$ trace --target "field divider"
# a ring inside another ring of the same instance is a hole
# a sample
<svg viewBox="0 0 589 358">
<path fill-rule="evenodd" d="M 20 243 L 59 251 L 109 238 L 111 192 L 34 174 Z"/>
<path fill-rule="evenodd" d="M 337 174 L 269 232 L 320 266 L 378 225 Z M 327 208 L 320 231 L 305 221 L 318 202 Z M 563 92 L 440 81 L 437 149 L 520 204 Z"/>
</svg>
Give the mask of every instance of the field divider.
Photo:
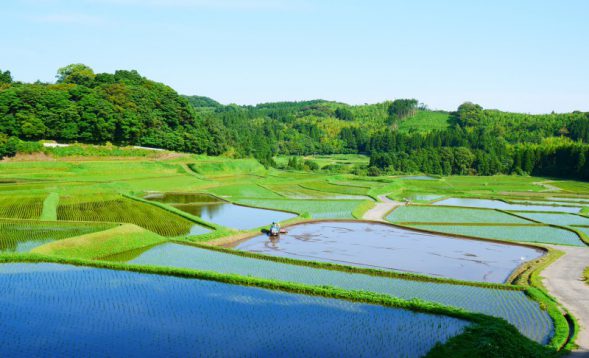
<svg viewBox="0 0 589 358">
<path fill-rule="evenodd" d="M 422 225 L 445 226 L 470 226 L 493 227 L 502 227 L 506 226 L 513 227 L 551 227 L 549 226 L 557 227 L 553 225 L 542 223 L 532 223 L 528 224 L 522 223 L 504 223 L 468 222 L 461 222 L 457 223 L 449 222 L 427 222 L 419 221 L 415 222 L 411 221 L 400 221 L 398 222 L 393 222 L 394 224 L 405 225 Z"/>
<path fill-rule="evenodd" d="M 160 266 L 151 266 L 81 259 L 71 259 L 33 254 L 13 254 L 0 256 L 0 263 L 50 263 L 106 269 L 157 275 L 163 275 L 191 279 L 198 279 L 259 288 L 320 297 L 324 297 L 362 303 L 373 304 L 386 307 L 404 309 L 416 312 L 453 317 L 471 322 L 471 326 L 484 331 L 479 339 L 497 334 L 492 332 L 505 332 L 503 339 L 512 339 L 517 338 L 520 342 L 540 347 L 540 345 L 522 336 L 516 328 L 508 323 L 503 319 L 482 314 L 470 312 L 460 308 L 418 299 L 407 300 L 368 291 L 347 290 L 330 286 L 317 286 L 285 281 L 273 280 L 234 274 L 223 274 L 212 271 L 185 269 Z M 464 334 L 472 334 L 472 330 L 466 329 Z M 488 331 L 488 327 L 493 327 Z"/>
<path fill-rule="evenodd" d="M 299 266 L 309 267 L 341 272 L 363 274 L 371 276 L 394 278 L 424 282 L 453 284 L 458 285 L 518 291 L 522 291 L 526 288 L 520 285 L 459 280 L 448 278 L 443 278 L 417 274 L 394 271 L 390 271 L 368 268 L 339 264 L 274 256 L 240 250 L 214 245 L 204 242 L 196 242 L 177 240 L 172 239 L 171 242 L 200 248 L 213 251 L 239 256 L 281 263 Z M 309 220 L 301 223 L 321 222 L 316 220 Z M 244 237 L 239 241 L 248 239 L 248 237 Z M 368 222 L 374 223 L 372 220 Z M 300 222 L 292 225 L 300 224 Z M 328 220 L 331 222 L 335 220 Z"/>
<path fill-rule="evenodd" d="M 182 217 L 190 221 L 205 227 L 206 228 L 214 230 L 227 230 L 228 228 L 212 223 L 207 222 L 198 217 L 185 212 L 181 210 L 175 208 L 166 204 L 153 201 L 146 200 L 132 195 L 123 193 L 122 196 L 135 201 L 150 205 L 155 206 L 171 213 Z"/>
<path fill-rule="evenodd" d="M 547 224 L 541 221 L 534 219 L 528 218 L 521 216 L 514 212 L 499 210 L 506 213 L 516 217 L 522 218 L 545 226 L 557 228 L 569 231 L 575 233 L 580 239 L 584 244 L 589 245 L 589 237 L 583 232 L 579 230 L 575 229 L 574 225 L 568 226 L 564 226 L 552 224 Z M 540 212 L 532 212 L 535 213 L 542 213 Z M 571 214 L 577 216 L 579 215 L 573 214 Z"/>
<path fill-rule="evenodd" d="M 43 207 L 42 212 L 39 219 L 49 221 L 58 221 L 57 214 L 57 208 L 59 204 L 59 194 L 56 192 L 50 192 L 47 196 L 43 202 Z"/>
</svg>

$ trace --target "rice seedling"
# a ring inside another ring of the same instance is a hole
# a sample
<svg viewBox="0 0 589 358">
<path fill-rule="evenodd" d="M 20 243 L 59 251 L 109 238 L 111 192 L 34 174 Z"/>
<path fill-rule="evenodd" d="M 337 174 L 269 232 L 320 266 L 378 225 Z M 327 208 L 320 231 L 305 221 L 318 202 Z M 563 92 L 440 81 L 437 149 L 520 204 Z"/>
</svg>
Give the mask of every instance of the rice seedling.
<svg viewBox="0 0 589 358">
<path fill-rule="evenodd" d="M 422 357 L 435 345 L 463 332 L 471 323 L 462 319 L 389 307 L 233 285 L 216 282 L 110 270 L 83 268 L 52 264 L 5 264 L 0 266 L 0 277 L 0 293 L 4 301 L 0 326 L 4 338 L 0 343 L 0 349 L 6 356 L 41 356 L 49 354 L 59 356 L 93 355 L 100 356 L 190 356 L 197 352 L 205 356 L 246 356 L 259 354 L 260 350 L 271 356 L 331 356 L 344 352 L 352 356 L 388 357 L 393 356 Z M 27 307 L 27 315 L 22 314 L 23 307 Z"/>
<path fill-rule="evenodd" d="M 16 195 L 3 195 L 0 199 L 0 218 L 7 218 L 30 219 L 37 219 L 40 217 L 43 207 L 43 203 L 45 196 L 38 195 L 34 196 Z"/>
<path fill-rule="evenodd" d="M 540 222 L 547 224 L 564 226 L 583 225 L 589 225 L 589 218 L 578 215 L 573 214 L 559 213 L 542 213 L 520 212 L 516 212 L 517 215 L 531 219 Z"/>
<path fill-rule="evenodd" d="M 0 252 L 24 252 L 53 241 L 86 234 L 107 229 L 113 226 L 109 224 L 79 223 L 47 222 L 28 220 L 16 220 L 0 219 Z"/>
<path fill-rule="evenodd" d="M 392 212 L 387 218 L 387 220 L 395 223 L 424 222 L 434 223 L 438 222 L 443 223 L 494 223 L 517 224 L 530 224 L 530 221 L 505 213 L 493 210 L 473 209 L 449 207 L 425 206 L 413 206 L 407 206 L 399 207 Z"/>
<path fill-rule="evenodd" d="M 419 299 L 461 308 L 471 312 L 476 312 L 502 318 L 514 325 L 522 334 L 535 341 L 545 344 L 550 339 L 553 329 L 552 321 L 544 310 L 521 291 L 442 283 L 416 281 L 405 279 L 373 276 L 357 273 L 352 273 L 293 265 L 246 257 L 190 246 L 167 243 L 148 250 L 142 250 L 126 255 L 110 258 L 136 264 L 176 267 L 227 273 L 320 286 L 332 286 L 350 290 L 364 290 L 388 295 L 404 299 Z"/>
<path fill-rule="evenodd" d="M 135 224 L 163 236 L 178 236 L 188 234 L 196 224 L 182 217 L 162 209 L 158 207 L 114 195 L 96 195 L 89 197 L 65 197 L 61 200 L 57 210 L 58 220 L 83 221 L 111 222 Z"/>
<path fill-rule="evenodd" d="M 367 195 L 369 188 L 362 187 L 358 186 L 350 186 L 343 184 L 334 184 L 323 181 L 313 181 L 309 182 L 301 183 L 301 187 L 313 190 L 322 191 L 322 192 L 349 195 L 359 195 L 357 196 Z"/>
<path fill-rule="evenodd" d="M 466 224 L 445 224 L 441 225 L 431 224 L 408 224 L 408 226 L 419 229 L 430 231 L 488 239 L 512 242 L 529 242 L 578 246 L 586 246 L 575 233 L 571 231 L 554 227 L 541 225 L 501 226 L 470 225 Z"/>
<path fill-rule="evenodd" d="M 277 200 L 263 199 L 239 199 L 236 203 L 257 207 L 297 212 L 302 215 L 318 219 L 328 218 L 349 219 L 353 218 L 352 211 L 364 201 L 356 200 L 287 200 L 281 199 Z"/>
</svg>

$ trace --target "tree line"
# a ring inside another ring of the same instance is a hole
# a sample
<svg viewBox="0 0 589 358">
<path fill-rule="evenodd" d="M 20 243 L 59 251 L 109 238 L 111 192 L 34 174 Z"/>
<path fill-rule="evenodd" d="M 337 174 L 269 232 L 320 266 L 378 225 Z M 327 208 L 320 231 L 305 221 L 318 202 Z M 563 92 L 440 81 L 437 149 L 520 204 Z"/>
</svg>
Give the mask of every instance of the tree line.
<svg viewBox="0 0 589 358">
<path fill-rule="evenodd" d="M 136 145 L 155 147 L 178 151 L 235 157 L 254 157 L 267 166 L 275 165 L 273 158 L 277 155 L 299 156 L 317 154 L 358 153 L 370 155 L 370 173 L 401 173 L 418 172 L 434 174 L 491 175 L 501 173 L 544 175 L 588 179 L 586 158 L 589 139 L 589 114 L 581 112 L 535 115 L 488 110 L 469 102 L 462 104 L 455 112 L 444 112 L 443 130 L 432 130 L 428 128 L 404 129 L 403 124 L 418 114 L 427 116 L 430 111 L 415 99 L 400 99 L 380 103 L 353 106 L 338 102 L 319 100 L 267 103 L 252 106 L 226 105 L 204 96 L 182 96 L 166 85 L 147 79 L 134 70 L 119 70 L 112 73 L 95 73 L 89 66 L 74 64 L 58 69 L 55 83 L 24 83 L 14 80 L 9 71 L 0 71 L 0 156 L 13 155 L 23 141 L 51 139 L 63 142 L 78 142 L 95 144 Z M 310 167 L 298 162 L 291 162 L 291 168 Z"/>
</svg>

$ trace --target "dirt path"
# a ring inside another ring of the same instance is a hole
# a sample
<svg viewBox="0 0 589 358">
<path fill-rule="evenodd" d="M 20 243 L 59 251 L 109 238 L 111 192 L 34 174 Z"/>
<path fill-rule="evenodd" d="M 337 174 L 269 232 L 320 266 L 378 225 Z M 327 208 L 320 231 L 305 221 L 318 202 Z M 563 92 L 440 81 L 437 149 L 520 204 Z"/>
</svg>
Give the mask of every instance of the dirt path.
<svg viewBox="0 0 589 358">
<path fill-rule="evenodd" d="M 394 208 L 398 206 L 404 205 L 404 203 L 396 201 L 390 199 L 385 195 L 381 195 L 377 197 L 379 200 L 373 208 L 364 213 L 363 218 L 365 220 L 382 221 L 386 221 L 384 218 L 386 214 Z"/>
<path fill-rule="evenodd" d="M 585 247 L 576 247 L 554 246 L 553 247 L 566 253 L 542 272 L 543 280 L 546 287 L 553 296 L 568 309 L 578 321 L 581 328 L 578 334 L 576 342 L 579 346 L 578 350 L 572 353 L 570 357 L 584 357 L 589 356 L 589 285 L 583 281 L 583 269 L 589 265 L 589 248 Z"/>
</svg>

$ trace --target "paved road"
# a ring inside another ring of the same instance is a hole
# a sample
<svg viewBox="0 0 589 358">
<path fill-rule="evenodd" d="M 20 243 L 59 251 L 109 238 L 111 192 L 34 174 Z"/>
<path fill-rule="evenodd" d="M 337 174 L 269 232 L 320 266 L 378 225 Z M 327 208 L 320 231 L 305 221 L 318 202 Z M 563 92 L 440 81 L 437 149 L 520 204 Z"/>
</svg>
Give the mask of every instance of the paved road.
<svg viewBox="0 0 589 358">
<path fill-rule="evenodd" d="M 386 195 L 378 196 L 379 202 L 377 202 L 375 206 L 371 209 L 364 213 L 363 219 L 367 220 L 378 221 L 386 221 L 384 218 L 386 214 L 394 208 L 398 206 L 404 205 L 404 203 L 396 201 L 389 199 Z"/>
<path fill-rule="evenodd" d="M 580 348 L 571 354 L 571 357 L 589 357 L 589 285 L 583 281 L 583 271 L 585 267 L 589 266 L 589 248 L 585 247 L 577 247 L 551 246 L 561 251 L 565 252 L 565 254 L 542 272 L 543 281 L 546 287 L 552 295 L 558 299 L 577 319 L 581 328 L 576 341 Z"/>
</svg>

